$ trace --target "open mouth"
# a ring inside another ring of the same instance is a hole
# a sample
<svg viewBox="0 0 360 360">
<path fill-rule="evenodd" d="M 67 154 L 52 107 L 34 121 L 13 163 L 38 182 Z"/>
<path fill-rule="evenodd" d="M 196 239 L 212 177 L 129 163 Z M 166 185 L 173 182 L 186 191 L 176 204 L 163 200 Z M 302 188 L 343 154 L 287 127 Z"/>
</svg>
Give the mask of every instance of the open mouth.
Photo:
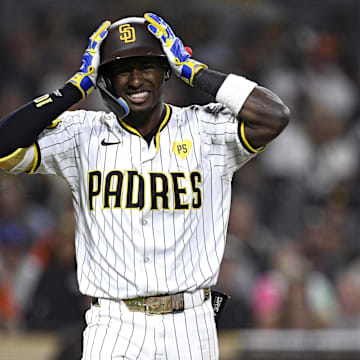
<svg viewBox="0 0 360 360">
<path fill-rule="evenodd" d="M 129 94 L 128 92 L 128 97 L 133 103 L 138 104 L 145 103 L 143 102 L 147 101 L 150 95 L 150 91 L 139 91 L 137 92 Z"/>
</svg>

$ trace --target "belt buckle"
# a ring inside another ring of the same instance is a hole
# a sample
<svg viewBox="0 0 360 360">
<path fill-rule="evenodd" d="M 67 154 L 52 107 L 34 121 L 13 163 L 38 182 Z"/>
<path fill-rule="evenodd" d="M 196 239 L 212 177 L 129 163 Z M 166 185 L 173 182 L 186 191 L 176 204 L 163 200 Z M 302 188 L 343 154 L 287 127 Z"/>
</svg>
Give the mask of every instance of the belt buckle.
<svg viewBox="0 0 360 360">
<path fill-rule="evenodd" d="M 163 314 L 169 313 L 173 312 L 172 302 L 171 300 L 171 296 L 154 296 L 152 297 L 148 297 L 143 300 L 145 300 L 144 302 L 145 312 L 150 315 Z"/>
</svg>

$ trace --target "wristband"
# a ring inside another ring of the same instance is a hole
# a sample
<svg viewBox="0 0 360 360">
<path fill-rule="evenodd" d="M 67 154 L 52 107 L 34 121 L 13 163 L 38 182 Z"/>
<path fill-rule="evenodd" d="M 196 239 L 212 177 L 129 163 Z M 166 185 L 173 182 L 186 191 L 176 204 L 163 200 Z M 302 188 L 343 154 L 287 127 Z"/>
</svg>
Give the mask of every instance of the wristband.
<svg viewBox="0 0 360 360">
<path fill-rule="evenodd" d="M 250 94 L 257 85 L 258 84 L 245 78 L 237 75 L 229 74 L 223 83 L 220 87 L 216 95 L 216 100 L 220 103 L 227 107 L 236 115 L 240 112 L 246 100 Z"/>
</svg>

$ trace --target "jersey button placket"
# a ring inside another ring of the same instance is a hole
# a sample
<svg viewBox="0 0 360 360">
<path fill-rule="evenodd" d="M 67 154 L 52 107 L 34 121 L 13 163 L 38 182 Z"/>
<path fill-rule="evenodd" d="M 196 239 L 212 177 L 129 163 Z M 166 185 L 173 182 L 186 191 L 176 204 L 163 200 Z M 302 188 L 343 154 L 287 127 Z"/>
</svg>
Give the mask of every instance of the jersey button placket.
<svg viewBox="0 0 360 360">
<path fill-rule="evenodd" d="M 149 161 L 153 159 L 156 154 L 156 149 L 154 145 L 155 144 L 150 144 L 150 146 L 144 145 L 142 145 L 141 150 L 141 162 L 144 163 Z"/>
</svg>

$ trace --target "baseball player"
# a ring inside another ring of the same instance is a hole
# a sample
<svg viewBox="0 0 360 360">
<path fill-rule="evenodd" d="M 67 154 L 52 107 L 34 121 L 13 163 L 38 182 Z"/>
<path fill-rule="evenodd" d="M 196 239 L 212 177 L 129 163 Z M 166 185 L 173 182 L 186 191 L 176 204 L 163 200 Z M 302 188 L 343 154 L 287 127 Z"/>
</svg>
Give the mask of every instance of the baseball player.
<svg viewBox="0 0 360 360">
<path fill-rule="evenodd" d="M 225 245 L 231 197 L 231 183 L 234 172 L 255 156 L 284 129 L 289 119 L 289 110 L 274 93 L 241 76 L 216 72 L 193 58 L 166 22 L 155 14 L 147 13 L 142 17 L 124 18 L 112 24 L 107 20 L 91 36 L 79 70 L 61 89 L 37 98 L 8 115 L 0 121 L 0 167 L 11 173 L 47 174 L 60 176 L 66 180 L 72 192 L 76 230 L 76 248 L 78 279 L 80 291 L 94 299 L 85 316 L 87 324 L 83 340 L 83 360 L 144 359 L 218 359 L 218 345 L 210 289 L 216 283 Z M 165 82 L 172 73 L 191 86 L 196 86 L 214 97 L 215 101 L 207 105 L 182 108 L 164 103 Z M 72 105 L 89 95 L 96 87 L 111 113 L 81 110 L 67 111 Z"/>
</svg>

